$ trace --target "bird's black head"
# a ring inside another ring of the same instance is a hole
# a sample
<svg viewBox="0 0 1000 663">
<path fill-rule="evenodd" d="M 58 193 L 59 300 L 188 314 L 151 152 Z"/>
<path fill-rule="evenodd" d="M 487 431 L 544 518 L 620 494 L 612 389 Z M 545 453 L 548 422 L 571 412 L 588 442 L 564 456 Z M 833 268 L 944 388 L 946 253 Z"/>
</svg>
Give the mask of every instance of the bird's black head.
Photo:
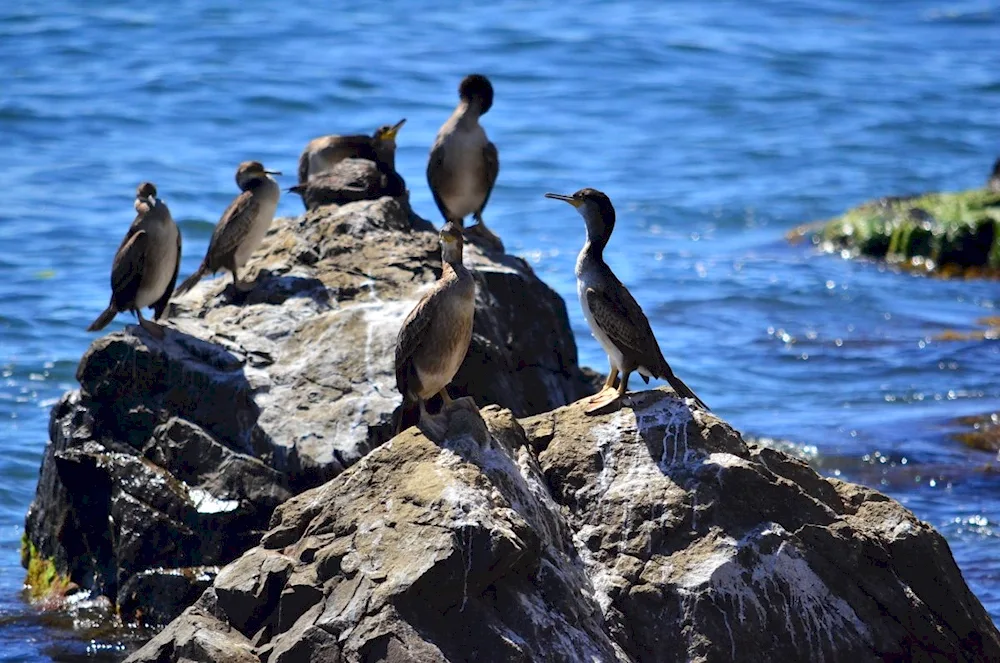
<svg viewBox="0 0 1000 663">
<path fill-rule="evenodd" d="M 137 188 L 136 197 L 144 199 L 151 197 L 155 198 L 158 193 L 154 184 L 150 182 L 142 182 Z"/>
<path fill-rule="evenodd" d="M 373 138 L 377 141 L 391 142 L 395 145 L 395 139 L 399 131 L 406 121 L 405 117 L 394 125 L 384 125 L 379 127 L 373 134 Z"/>
<path fill-rule="evenodd" d="M 396 137 L 400 129 L 407 120 L 404 118 L 394 125 L 384 125 L 375 130 L 373 137 L 373 142 L 372 146 L 375 153 L 371 158 L 378 163 L 382 163 L 394 169 L 395 165 Z M 366 156 L 363 158 L 370 158 Z"/>
<path fill-rule="evenodd" d="M 137 211 L 140 211 L 140 207 L 145 206 L 149 208 L 155 207 L 157 192 L 155 185 L 150 182 L 142 182 L 137 188 L 134 206 Z"/>
<path fill-rule="evenodd" d="M 1000 157 L 995 162 L 993 166 L 992 175 L 994 177 L 1000 177 Z"/>
<path fill-rule="evenodd" d="M 492 85 L 486 76 L 479 74 L 471 74 L 463 78 L 459 86 L 459 95 L 461 100 L 471 104 L 478 103 L 481 115 L 487 113 L 493 104 L 494 91 Z"/>
<path fill-rule="evenodd" d="M 245 190 L 267 179 L 269 175 L 282 175 L 279 171 L 266 170 L 262 163 L 258 161 L 245 161 L 240 164 L 237 169 L 235 178 L 238 186 L 241 190 Z"/>
<path fill-rule="evenodd" d="M 552 199 L 561 200 L 574 206 L 585 220 L 590 241 L 602 247 L 606 244 L 615 226 L 616 213 L 608 196 L 601 191 L 591 188 L 583 188 L 571 195 L 546 193 L 545 196 Z"/>
</svg>

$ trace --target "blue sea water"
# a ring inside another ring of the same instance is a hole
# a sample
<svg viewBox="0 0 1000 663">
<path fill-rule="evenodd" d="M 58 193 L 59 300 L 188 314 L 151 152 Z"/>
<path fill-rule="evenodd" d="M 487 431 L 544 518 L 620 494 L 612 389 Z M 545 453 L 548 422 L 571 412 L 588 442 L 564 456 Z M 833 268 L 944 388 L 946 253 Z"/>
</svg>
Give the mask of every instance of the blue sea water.
<svg viewBox="0 0 1000 663">
<path fill-rule="evenodd" d="M 183 275 L 195 269 L 217 217 L 235 193 L 234 168 L 243 159 L 259 159 L 293 183 L 297 153 L 316 134 L 365 132 L 405 117 L 397 161 L 418 214 L 438 220 L 423 174 L 429 143 L 455 102 L 457 81 L 472 70 L 490 75 L 497 101 L 483 122 L 501 152 L 501 173 L 485 216 L 494 230 L 567 300 L 583 363 L 605 371 L 605 359 L 576 306 L 573 262 L 583 239 L 583 225 L 572 209 L 541 196 L 591 186 L 609 193 L 619 212 L 618 227 L 605 256 L 644 307 L 675 370 L 713 409 L 749 436 L 767 437 L 808 458 L 825 472 L 875 486 L 901 501 L 944 533 L 968 582 L 995 620 L 1000 617 L 1000 491 L 994 454 L 967 449 L 951 439 L 951 418 L 1000 409 L 1000 342 L 936 340 L 943 330 L 975 331 L 979 317 L 999 314 L 1000 286 L 994 281 L 944 281 L 901 274 L 785 243 L 786 230 L 880 195 L 980 187 L 1000 149 L 1000 4 L 994 1 L 763 0 L 758 2 L 663 0 L 465 3 L 413 0 L 378 3 L 240 3 L 224 0 L 77 2 L 0 3 L 0 141 L 4 182 L 0 202 L 0 660 L 116 660 L 121 650 L 116 634 L 79 636 L 22 601 L 18 545 L 47 435 L 48 409 L 74 382 L 75 364 L 94 336 L 83 330 L 107 303 L 110 259 L 132 217 L 135 184 L 152 179 L 180 222 L 185 240 Z M 288 195 L 278 213 L 298 214 L 300 201 Z"/>
</svg>

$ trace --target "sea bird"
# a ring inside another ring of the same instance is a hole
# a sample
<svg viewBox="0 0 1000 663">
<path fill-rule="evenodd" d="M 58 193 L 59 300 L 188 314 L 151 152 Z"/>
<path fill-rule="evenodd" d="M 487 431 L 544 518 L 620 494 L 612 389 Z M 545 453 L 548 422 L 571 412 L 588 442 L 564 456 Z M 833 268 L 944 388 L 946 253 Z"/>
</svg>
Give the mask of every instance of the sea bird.
<svg viewBox="0 0 1000 663">
<path fill-rule="evenodd" d="M 650 377 L 665 379 L 681 397 L 693 399 L 698 405 L 707 410 L 707 406 L 683 381 L 676 377 L 663 356 L 646 316 L 628 290 L 614 274 L 602 257 L 615 225 L 615 210 L 608 196 L 593 188 L 584 188 L 571 195 L 545 193 L 546 198 L 564 201 L 574 206 L 585 220 L 587 239 L 578 257 L 575 270 L 581 307 L 593 334 L 609 357 L 610 369 L 602 391 L 589 400 L 586 412 L 594 412 L 625 396 L 630 374 L 636 370 L 647 384 Z M 620 371 L 622 378 L 616 391 L 614 385 Z"/>
<path fill-rule="evenodd" d="M 396 136 L 406 121 L 405 117 L 394 125 L 384 125 L 375 130 L 372 136 L 360 135 L 331 135 L 315 138 L 309 142 L 299 157 L 298 166 L 298 186 L 304 185 L 313 177 L 329 169 L 340 161 L 349 158 L 357 158 L 368 159 L 384 165 L 393 170 L 395 169 Z"/>
<path fill-rule="evenodd" d="M 455 376 L 465 357 L 471 341 L 475 308 L 475 285 L 473 275 L 462 263 L 463 239 L 460 227 L 447 223 L 440 232 L 442 263 L 442 274 L 431 290 L 424 295 L 405 319 L 398 335 L 395 354 L 395 366 L 397 389 L 403 397 L 396 424 L 396 433 L 418 422 L 426 400 L 439 393 L 445 404 L 451 403 L 446 387 Z"/>
<path fill-rule="evenodd" d="M 165 335 L 162 326 L 151 320 L 143 319 L 141 308 L 153 307 L 155 320 L 163 315 L 176 282 L 181 256 L 181 235 L 166 204 L 157 198 L 157 192 L 153 183 L 143 182 L 138 186 L 134 206 L 137 214 L 115 254 L 111 274 L 111 296 L 109 305 L 86 330 L 91 331 L 102 330 L 120 311 L 133 311 L 141 326 L 158 339 Z"/>
<path fill-rule="evenodd" d="M 243 284 L 238 273 L 262 241 L 274 216 L 280 194 L 279 186 L 271 176 L 282 174 L 277 171 L 266 170 L 259 161 L 247 161 L 240 164 L 236 172 L 236 180 L 241 192 L 226 209 L 215 228 L 204 259 L 198 269 L 179 286 L 174 294 L 179 295 L 188 291 L 207 273 L 215 273 L 222 269 L 230 270 L 234 279 L 234 288 L 242 291 L 253 284 Z"/>
<path fill-rule="evenodd" d="M 288 191 L 301 196 L 308 211 L 324 205 L 341 205 L 356 201 L 377 199 L 384 196 L 400 197 L 406 194 L 406 184 L 402 177 L 392 168 L 383 163 L 361 158 L 347 158 L 334 165 L 328 170 L 310 177 L 308 182 L 291 187 Z"/>
<path fill-rule="evenodd" d="M 464 217 L 473 214 L 477 223 L 465 232 L 482 238 L 493 248 L 503 252 L 503 243 L 484 223 L 482 215 L 498 176 L 499 164 L 497 148 L 488 138 L 479 120 L 492 107 L 494 91 L 489 79 L 479 73 L 464 77 L 459 86 L 459 102 L 452 114 L 440 129 L 430 151 L 426 175 L 435 202 L 446 222 L 451 222 L 462 228 Z"/>
</svg>

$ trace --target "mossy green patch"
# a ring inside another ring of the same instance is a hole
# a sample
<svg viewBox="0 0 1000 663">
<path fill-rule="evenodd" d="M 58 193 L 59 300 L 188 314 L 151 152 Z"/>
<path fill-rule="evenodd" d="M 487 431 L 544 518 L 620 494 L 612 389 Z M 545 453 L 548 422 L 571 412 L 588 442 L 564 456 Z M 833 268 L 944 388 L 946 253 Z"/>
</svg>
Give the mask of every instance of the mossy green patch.
<svg viewBox="0 0 1000 663">
<path fill-rule="evenodd" d="M 977 189 L 953 193 L 931 193 L 919 196 L 885 198 L 863 204 L 826 223 L 814 233 L 814 241 L 822 243 L 830 250 L 848 250 L 857 254 L 911 267 L 917 267 L 947 275 L 1000 276 L 1000 192 Z"/>
<path fill-rule="evenodd" d="M 25 585 L 29 598 L 33 601 L 42 601 L 64 596 L 72 584 L 69 578 L 58 573 L 52 560 L 43 558 L 26 534 L 22 536 L 21 547 L 21 563 L 27 570 Z"/>
</svg>

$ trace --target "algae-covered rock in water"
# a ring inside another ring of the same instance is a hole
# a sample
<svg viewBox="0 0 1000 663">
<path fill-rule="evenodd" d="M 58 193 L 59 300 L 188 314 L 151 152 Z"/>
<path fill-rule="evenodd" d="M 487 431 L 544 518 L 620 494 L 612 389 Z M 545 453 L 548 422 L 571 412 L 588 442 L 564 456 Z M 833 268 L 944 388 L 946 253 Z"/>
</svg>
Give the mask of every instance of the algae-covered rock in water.
<svg viewBox="0 0 1000 663">
<path fill-rule="evenodd" d="M 413 428 L 390 440 L 338 477 L 279 506 L 260 544 L 223 569 L 197 603 L 130 657 L 129 662 L 244 660 L 271 663 L 393 661 L 552 661 L 648 662 L 1000 661 L 1000 634 L 964 582 L 943 537 L 896 502 L 873 490 L 820 476 L 803 463 L 777 451 L 746 444 L 728 424 L 661 389 L 632 395 L 630 405 L 610 415 L 587 416 L 581 403 L 522 420 L 494 406 L 479 412 L 460 400 L 445 411 L 444 441 L 437 445 Z"/>
<path fill-rule="evenodd" d="M 26 563 L 34 590 L 74 587 L 109 597 L 126 621 L 167 622 L 198 597 L 219 569 L 257 543 L 275 507 L 294 494 L 336 476 L 389 437 L 392 412 L 402 400 L 394 387 L 394 345 L 403 318 L 440 273 L 439 237 L 431 224 L 414 216 L 403 199 L 386 198 L 317 209 L 297 219 L 277 219 L 243 277 L 257 280 L 250 292 L 236 292 L 230 276 L 205 281 L 171 304 L 171 320 L 161 341 L 134 326 L 94 340 L 76 371 L 80 389 L 66 394 L 53 409 L 36 495 L 26 519 Z M 511 256 L 485 255 L 470 245 L 465 257 L 477 280 L 477 313 L 472 347 L 453 385 L 453 396 L 471 396 L 480 404 L 498 403 L 522 416 L 549 410 L 593 392 L 578 366 L 575 345 L 563 300 L 536 277 L 525 261 Z"/>
<path fill-rule="evenodd" d="M 932 193 L 918 196 L 890 197 L 866 203 L 849 211 L 842 216 L 824 223 L 813 235 L 813 241 L 829 251 L 846 251 L 852 255 L 882 259 L 892 263 L 945 275 L 979 275 L 994 276 L 1000 274 L 1000 191 L 978 189 L 956 193 Z"/>
</svg>

